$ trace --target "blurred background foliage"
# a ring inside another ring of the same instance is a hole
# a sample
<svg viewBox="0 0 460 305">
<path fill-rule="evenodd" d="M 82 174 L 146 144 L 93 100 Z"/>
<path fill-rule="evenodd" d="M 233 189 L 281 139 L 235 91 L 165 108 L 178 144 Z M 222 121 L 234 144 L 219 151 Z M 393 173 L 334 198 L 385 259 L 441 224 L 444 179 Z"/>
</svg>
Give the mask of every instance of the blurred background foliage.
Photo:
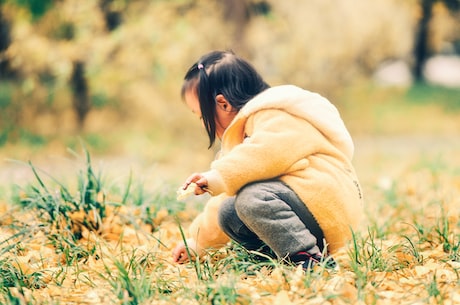
<svg viewBox="0 0 460 305">
<path fill-rule="evenodd" d="M 179 92 L 184 73 L 202 54 L 214 49 L 231 49 L 252 62 L 271 85 L 291 83 L 325 95 L 340 108 L 353 134 L 414 131 L 427 132 L 426 121 L 416 114 L 413 120 L 407 118 L 406 113 L 415 109 L 407 100 L 431 105 L 418 112 L 432 118 L 434 113 L 448 114 L 441 119 L 448 122 L 435 132 L 457 132 L 459 127 L 457 112 L 460 107 L 460 92 L 458 88 L 444 88 L 424 83 L 423 66 L 427 59 L 436 54 L 460 54 L 460 0 L 350 0 L 346 1 L 300 0 L 66 0 L 0 0 L 0 149 L 7 151 L 21 144 L 30 148 L 58 150 L 76 146 L 81 136 L 95 151 L 106 153 L 121 153 L 134 152 L 151 156 L 157 161 L 169 159 L 179 144 L 205 150 L 207 140 L 199 123 L 181 102 Z M 406 64 L 414 81 L 401 86 L 383 87 L 376 84 L 374 75 L 382 65 L 391 61 L 400 61 Z"/>
</svg>

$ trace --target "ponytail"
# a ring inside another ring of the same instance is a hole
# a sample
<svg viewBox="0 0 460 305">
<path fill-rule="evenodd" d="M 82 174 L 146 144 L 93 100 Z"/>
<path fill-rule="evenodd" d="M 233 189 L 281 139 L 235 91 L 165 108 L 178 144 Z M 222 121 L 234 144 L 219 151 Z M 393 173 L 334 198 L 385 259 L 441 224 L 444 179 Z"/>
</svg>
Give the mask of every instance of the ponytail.
<svg viewBox="0 0 460 305">
<path fill-rule="evenodd" d="M 208 148 L 211 148 L 216 139 L 216 125 L 215 121 L 216 111 L 216 103 L 215 98 L 218 94 L 222 94 L 235 109 L 239 110 L 249 101 L 255 96 L 269 87 L 269 86 L 249 63 L 238 57 L 234 53 L 227 51 L 214 51 L 201 57 L 201 59 L 191 67 L 185 75 L 184 82 L 181 93 L 183 100 L 185 97 L 185 93 L 191 90 L 195 90 L 200 104 L 200 108 L 203 122 L 209 138 L 210 143 Z"/>
</svg>

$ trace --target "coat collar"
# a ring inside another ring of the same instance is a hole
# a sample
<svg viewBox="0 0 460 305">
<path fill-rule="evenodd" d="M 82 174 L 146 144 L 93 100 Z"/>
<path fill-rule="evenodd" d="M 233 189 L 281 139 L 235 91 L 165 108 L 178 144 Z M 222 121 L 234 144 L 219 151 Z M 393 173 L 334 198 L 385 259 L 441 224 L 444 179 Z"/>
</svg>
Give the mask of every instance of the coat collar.
<svg viewBox="0 0 460 305">
<path fill-rule="evenodd" d="M 223 136 L 223 144 L 232 146 L 242 141 L 244 134 L 244 127 L 248 117 L 259 111 L 269 109 L 276 109 L 285 111 L 295 116 L 303 118 L 315 127 L 330 140 L 329 141 L 339 149 L 351 160 L 354 152 L 354 145 L 351 137 L 336 107 L 328 100 L 320 95 L 298 87 L 293 85 L 283 85 L 270 88 L 262 92 L 247 103 L 240 111 L 228 127 Z"/>
</svg>

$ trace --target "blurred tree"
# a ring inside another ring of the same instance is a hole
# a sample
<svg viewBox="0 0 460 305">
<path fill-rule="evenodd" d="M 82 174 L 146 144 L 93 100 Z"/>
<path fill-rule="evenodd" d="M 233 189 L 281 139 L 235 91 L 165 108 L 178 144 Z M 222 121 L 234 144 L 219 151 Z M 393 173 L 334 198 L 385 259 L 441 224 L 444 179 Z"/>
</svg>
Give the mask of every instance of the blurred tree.
<svg viewBox="0 0 460 305">
<path fill-rule="evenodd" d="M 11 42 L 10 26 L 10 22 L 3 16 L 3 12 L 2 7 L 6 4 L 12 4 L 19 7 L 25 8 L 30 15 L 33 21 L 37 21 L 49 10 L 53 7 L 55 0 L 0 0 L 0 77 L 7 78 L 11 78 L 16 76 L 15 71 L 12 71 L 9 63 L 9 59 L 6 55 L 2 56 L 2 53 L 7 50 Z"/>
<path fill-rule="evenodd" d="M 0 0 L 0 5 L 10 5 L 10 11 L 15 12 L 14 7 L 25 9 L 32 22 L 36 23 L 37 37 L 44 44 L 36 48 L 49 47 L 56 44 L 54 56 L 61 57 L 61 66 L 67 56 L 72 68 L 68 80 L 71 94 L 73 112 L 75 113 L 78 128 L 82 129 L 87 115 L 91 108 L 89 82 L 85 74 L 86 62 L 77 53 L 84 53 L 79 46 L 78 39 L 80 39 L 77 21 L 65 14 L 56 16 L 56 12 L 65 1 L 59 0 Z M 31 84 L 28 88 L 34 91 L 44 90 L 48 92 L 45 103 L 46 111 L 51 111 L 52 100 L 54 96 L 53 92 L 63 85 L 56 78 L 56 73 L 61 73 L 61 78 L 63 70 L 58 70 L 58 66 L 52 61 L 43 60 L 42 65 L 37 65 L 27 60 L 28 68 L 19 67 L 18 71 L 23 72 L 22 79 L 17 80 L 26 84 Z M 112 31 L 122 24 L 122 11 L 128 0 L 98 0 L 96 5 L 100 10 L 107 30 Z M 9 68 L 8 62 L 12 53 L 8 54 L 4 52 L 9 46 L 11 42 L 10 31 L 10 26 L 7 19 L 3 17 L 0 9 L 0 77 L 7 74 L 10 79 L 12 74 Z M 43 109 L 40 105 L 42 95 L 36 93 L 33 106 L 37 109 Z M 61 45 L 60 41 L 67 41 Z M 2 53 L 7 54 L 2 57 Z"/>
<path fill-rule="evenodd" d="M 10 27 L 9 23 L 3 16 L 1 4 L 2 5 L 0 1 L 0 79 L 8 77 L 10 73 L 9 72 L 9 60 L 4 54 L 4 53 L 9 46 L 11 42 L 10 31 Z"/>
<path fill-rule="evenodd" d="M 417 81 L 424 81 L 423 72 L 423 66 L 427 59 L 430 55 L 429 46 L 429 27 L 433 14 L 433 6 L 437 3 L 443 3 L 449 10 L 454 11 L 458 11 L 460 8 L 460 0 L 420 0 L 421 10 L 421 17 L 418 26 L 418 30 L 416 40 L 415 38 L 414 55 L 415 60 L 414 67 L 414 76 Z"/>
<path fill-rule="evenodd" d="M 268 15 L 271 9 L 269 3 L 265 1 L 237 0 L 227 0 L 222 2 L 218 1 L 218 2 L 223 4 L 223 12 L 224 22 L 229 22 L 234 25 L 233 48 L 239 52 L 237 53 L 244 53 L 244 43 L 245 31 L 252 15 Z"/>
<path fill-rule="evenodd" d="M 77 119 L 78 125 L 80 129 L 83 127 L 86 116 L 90 109 L 90 105 L 88 85 L 87 81 L 85 77 L 85 63 L 80 61 L 74 61 L 73 64 L 73 70 L 71 80 L 71 85 L 73 93 L 73 105 L 77 115 Z"/>
<path fill-rule="evenodd" d="M 54 4 L 54 0 L 1 0 L 4 2 L 8 2 L 13 3 L 19 6 L 25 7 L 31 13 L 33 21 L 34 20 L 36 20 L 43 16 L 53 5 Z"/>
<path fill-rule="evenodd" d="M 120 11 L 114 8 L 114 0 L 101 0 L 99 6 L 104 16 L 106 27 L 108 31 L 112 31 L 118 27 L 122 22 L 122 15 Z M 116 1 L 119 2 L 121 1 Z"/>
<path fill-rule="evenodd" d="M 221 23 L 227 25 L 226 30 L 231 26 L 232 39 L 231 43 L 232 49 L 241 55 L 247 53 L 247 47 L 244 40 L 246 35 L 245 33 L 252 16 L 261 15 L 268 15 L 271 11 L 271 6 L 268 1 L 262 0 L 226 0 L 224 1 L 216 0 L 217 5 L 222 9 L 222 16 Z M 184 2 L 177 6 L 177 12 L 180 16 L 184 16 L 188 12 L 195 10 L 198 5 L 196 0 L 192 0 Z"/>
<path fill-rule="evenodd" d="M 223 12 L 224 22 L 230 22 L 235 26 L 234 30 L 233 45 L 236 50 L 241 50 L 244 44 L 243 41 L 244 31 L 248 22 L 250 18 L 247 0 L 227 0 L 222 3 L 224 8 Z"/>
</svg>

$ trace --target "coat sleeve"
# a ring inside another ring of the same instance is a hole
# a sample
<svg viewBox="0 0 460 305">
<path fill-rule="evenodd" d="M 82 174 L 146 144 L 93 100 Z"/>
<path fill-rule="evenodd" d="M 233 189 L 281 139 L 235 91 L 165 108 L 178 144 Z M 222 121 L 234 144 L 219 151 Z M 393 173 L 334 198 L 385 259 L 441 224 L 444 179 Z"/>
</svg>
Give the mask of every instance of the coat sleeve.
<svg viewBox="0 0 460 305">
<path fill-rule="evenodd" d="M 189 236 L 194 239 L 201 248 L 219 248 L 225 245 L 229 241 L 229 237 L 223 232 L 218 224 L 218 211 L 221 204 L 228 197 L 224 194 L 212 197 L 208 200 L 202 213 L 197 216 L 189 227 Z"/>
<path fill-rule="evenodd" d="M 212 190 L 212 184 L 225 187 L 218 190 L 223 191 L 232 196 L 243 186 L 251 182 L 276 178 L 293 171 L 308 167 L 308 156 L 322 150 L 322 145 L 327 145 L 327 141 L 311 124 L 300 118 L 280 110 L 271 109 L 257 112 L 245 123 L 249 138 L 237 145 L 222 157 L 211 164 L 211 171 L 206 174 L 213 181 L 208 184 Z"/>
</svg>

